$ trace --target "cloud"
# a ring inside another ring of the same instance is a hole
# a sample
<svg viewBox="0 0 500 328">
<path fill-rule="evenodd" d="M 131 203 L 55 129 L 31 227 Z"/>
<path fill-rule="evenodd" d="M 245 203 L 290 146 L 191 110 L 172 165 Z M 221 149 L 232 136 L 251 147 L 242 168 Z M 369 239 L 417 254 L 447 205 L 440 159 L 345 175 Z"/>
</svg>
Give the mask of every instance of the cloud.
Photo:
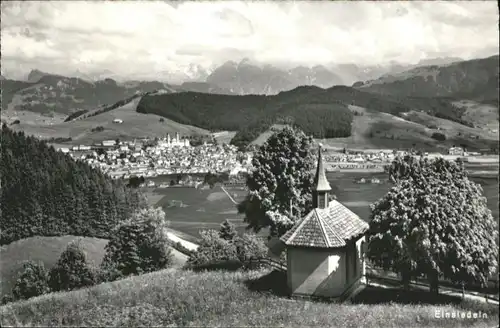
<svg viewBox="0 0 500 328">
<path fill-rule="evenodd" d="M 491 51 L 498 51 L 498 14 L 496 2 L 490 1 L 458 2 L 364 2 L 360 1 L 346 2 L 236 2 L 230 1 L 208 2 L 149 2 L 124 1 L 118 2 L 76 1 L 18 2 L 2 2 L 1 26 L 2 70 L 19 78 L 33 68 L 69 75 L 76 70 L 86 73 L 110 70 L 123 77 L 130 76 L 158 77 L 158 72 L 181 72 L 194 64 L 209 68 L 231 59 L 237 61 L 246 57 L 260 62 L 309 65 L 337 63 L 382 64 L 392 60 L 404 62 L 416 62 L 436 54 L 466 58 L 480 54 L 489 55 Z"/>
</svg>

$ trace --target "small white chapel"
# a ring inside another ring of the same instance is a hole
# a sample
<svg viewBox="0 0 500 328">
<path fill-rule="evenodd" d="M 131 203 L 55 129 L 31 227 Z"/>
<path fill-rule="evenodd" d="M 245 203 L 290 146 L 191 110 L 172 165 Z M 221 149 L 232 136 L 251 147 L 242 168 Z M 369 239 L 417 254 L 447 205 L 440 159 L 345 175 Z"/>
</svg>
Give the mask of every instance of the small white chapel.
<svg viewBox="0 0 500 328">
<path fill-rule="evenodd" d="M 331 189 L 324 170 L 320 145 L 318 152 L 318 158 L 313 199 L 314 208 L 279 239 L 270 242 L 269 254 L 273 257 L 279 257 L 282 252 L 286 250 L 287 260 L 287 285 L 291 295 L 315 297 L 344 300 L 350 297 L 354 293 L 359 291 L 366 282 L 364 254 L 365 234 L 370 226 L 350 210 L 330 195 Z"/>
</svg>

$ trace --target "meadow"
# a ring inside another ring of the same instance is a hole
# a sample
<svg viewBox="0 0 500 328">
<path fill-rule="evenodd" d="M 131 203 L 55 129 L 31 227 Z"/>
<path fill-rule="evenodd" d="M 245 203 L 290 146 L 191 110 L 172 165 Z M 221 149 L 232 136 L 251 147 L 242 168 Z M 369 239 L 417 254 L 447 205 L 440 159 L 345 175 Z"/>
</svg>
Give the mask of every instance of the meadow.
<svg viewBox="0 0 500 328">
<path fill-rule="evenodd" d="M 90 263 L 97 266 L 101 263 L 105 253 L 105 247 L 109 240 L 104 239 L 66 235 L 67 236 L 47 237 L 32 237 L 13 242 L 0 248 L 0 297 L 9 293 L 14 285 L 18 275 L 22 269 L 23 261 L 32 260 L 38 262 L 42 262 L 47 269 L 51 269 L 55 265 L 61 254 L 66 248 L 69 243 L 76 240 L 80 241 L 82 248 L 86 253 Z M 173 248 L 172 250 L 174 257 L 174 267 L 178 267 L 183 266 L 188 257 Z"/>
<path fill-rule="evenodd" d="M 156 189 L 147 193 L 152 205 L 161 206 L 165 211 L 171 228 L 187 235 L 198 238 L 200 229 L 218 229 L 220 224 L 226 219 L 233 223 L 240 233 L 244 232 L 246 225 L 243 221 L 243 216 L 237 213 L 235 205 L 219 187 L 212 189 L 176 188 Z M 370 205 L 385 195 L 391 186 L 385 173 L 343 172 L 326 173 L 332 189 L 332 193 L 336 195 L 337 199 L 367 222 L 370 215 Z M 488 200 L 488 206 L 498 221 L 499 215 L 498 203 L 499 199 L 498 182 L 495 177 L 472 177 L 471 179 L 483 186 L 483 193 Z M 238 189 L 228 189 L 237 203 L 244 198 L 246 192 Z M 355 182 L 363 177 L 367 180 L 374 178 L 380 179 L 381 184 L 373 184 L 369 183 L 361 184 Z M 498 166 L 483 165 L 481 170 L 490 170 L 495 169 L 498 173 Z M 167 180 L 167 178 L 156 177 L 155 181 Z M 475 164 L 475 168 L 480 167 Z"/>
<path fill-rule="evenodd" d="M 177 132 L 183 135 L 208 134 L 206 130 L 178 123 L 168 119 L 152 114 L 142 114 L 135 111 L 140 98 L 138 98 L 128 103 L 105 113 L 68 122 L 61 122 L 54 124 L 34 124 L 29 121 L 25 121 L 20 117 L 22 123 L 11 126 L 16 130 L 22 130 L 26 133 L 41 138 L 71 137 L 73 140 L 65 145 L 80 144 L 87 145 L 105 140 L 115 140 L 116 138 L 127 139 L 141 138 L 147 136 L 153 137 L 158 136 L 164 136 L 168 133 L 173 134 Z M 93 132 L 91 130 L 99 126 L 105 129 L 99 132 Z M 114 118 L 118 118 L 123 120 L 122 124 L 113 123 Z"/>
<path fill-rule="evenodd" d="M 208 229 L 214 229 L 218 230 L 222 222 L 227 219 L 234 224 L 236 229 L 242 234 L 245 230 L 246 224 L 243 223 L 243 216 L 237 213 L 236 206 L 229 198 L 220 186 L 216 186 L 212 189 L 200 189 L 179 187 L 160 189 L 155 189 L 152 196 L 148 195 L 148 199 L 152 197 L 159 199 L 155 205 L 163 208 L 170 223 L 170 228 L 195 237 L 199 238 L 199 230 Z M 229 188 L 225 188 L 237 202 L 242 201 L 247 191 Z"/>
<path fill-rule="evenodd" d="M 239 327 L 250 326 L 273 327 L 433 327 L 492 327 L 498 325 L 498 306 L 466 301 L 446 295 L 431 299 L 428 292 L 424 294 L 413 291 L 403 293 L 398 289 L 384 289 L 370 285 L 350 302 L 340 304 L 294 299 L 284 296 L 284 273 L 269 270 L 225 272 L 218 271 L 197 273 L 176 269 L 167 269 L 71 292 L 49 294 L 0 307 L 1 326 L 21 326 L 25 327 L 46 326 L 116 326 L 139 327 L 144 326 Z M 436 317 L 436 313 L 459 312 L 480 313 L 480 318 L 462 319 L 445 319 Z"/>
</svg>

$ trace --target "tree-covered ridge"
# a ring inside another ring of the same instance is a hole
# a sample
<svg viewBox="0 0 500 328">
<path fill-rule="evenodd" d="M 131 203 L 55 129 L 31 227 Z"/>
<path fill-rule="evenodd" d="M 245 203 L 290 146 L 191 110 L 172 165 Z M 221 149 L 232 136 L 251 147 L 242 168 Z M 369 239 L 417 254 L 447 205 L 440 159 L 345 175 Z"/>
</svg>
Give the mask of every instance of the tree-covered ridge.
<svg viewBox="0 0 500 328">
<path fill-rule="evenodd" d="M 25 136 L 23 132 L 14 132 L 4 125 L 1 132 L 2 137 L 0 166 L 1 178 L 1 211 L 0 224 L 1 234 L 0 243 L 4 244 L 34 235 L 49 236 L 69 234 L 83 236 L 107 238 L 112 227 L 125 218 L 143 203 L 142 198 L 135 190 L 127 188 L 121 181 L 113 180 L 98 170 L 55 150 L 44 142 L 30 136 Z"/>
<path fill-rule="evenodd" d="M 256 95 L 222 95 L 187 92 L 159 95 L 148 95 L 143 97 L 137 107 L 137 112 L 156 114 L 183 124 L 187 124 L 214 131 L 219 130 L 239 131 L 234 138 L 232 143 L 239 146 L 248 144 L 274 124 L 288 123 L 294 125 L 302 130 L 307 134 L 319 138 L 328 138 L 349 137 L 351 133 L 351 126 L 353 119 L 352 112 L 348 109 L 348 105 L 355 105 L 375 111 L 384 112 L 396 115 L 406 112 L 415 111 L 422 111 L 432 115 L 460 122 L 464 110 L 452 105 L 452 99 L 443 99 L 391 96 L 362 91 L 351 87 L 337 86 L 327 89 L 322 89 L 317 87 L 303 86 L 290 91 L 282 92 L 274 96 Z"/>
<path fill-rule="evenodd" d="M 192 125 L 211 130 L 226 130 L 239 131 L 232 143 L 236 145 L 246 145 L 255 139 L 273 124 L 286 121 L 302 129 L 306 133 L 319 138 L 324 137 L 349 137 L 351 132 L 352 115 L 348 108 L 340 102 L 329 99 L 327 101 L 315 100 L 313 95 L 324 90 L 319 88 L 310 88 L 304 87 L 288 92 L 281 93 L 275 96 L 255 95 L 246 95 L 242 96 L 207 94 L 188 92 L 178 93 L 170 95 L 153 95 L 143 97 L 136 110 L 142 113 L 153 113 L 170 119 L 180 123 Z"/>
</svg>

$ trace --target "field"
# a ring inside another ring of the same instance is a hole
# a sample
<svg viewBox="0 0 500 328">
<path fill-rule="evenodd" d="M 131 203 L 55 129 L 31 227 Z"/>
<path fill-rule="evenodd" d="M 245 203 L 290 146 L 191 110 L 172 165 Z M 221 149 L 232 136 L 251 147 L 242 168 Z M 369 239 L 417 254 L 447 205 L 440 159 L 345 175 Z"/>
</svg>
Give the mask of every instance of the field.
<svg viewBox="0 0 500 328">
<path fill-rule="evenodd" d="M 0 307 L 1 326 L 126 326 L 130 327 L 151 326 L 184 326 L 199 327 L 204 326 L 233 327 L 254 326 L 277 327 L 435 327 L 492 327 L 498 325 L 498 308 L 494 305 L 474 303 L 443 295 L 439 298 L 430 300 L 428 293 L 407 292 L 403 295 L 396 289 L 385 289 L 369 286 L 350 303 L 332 304 L 284 298 L 283 283 L 287 279 L 282 273 L 265 271 L 211 272 L 198 273 L 173 269 L 169 269 L 67 293 L 50 294 Z M 478 319 L 443 319 L 434 317 L 436 312 L 470 311 L 485 314 Z M 408 304 L 411 302 L 421 302 L 421 304 Z"/>
<path fill-rule="evenodd" d="M 467 121 L 472 123 L 477 127 L 486 129 L 491 130 L 495 130 L 498 132 L 499 127 L 498 116 L 498 110 L 495 106 L 483 104 L 471 101 L 461 101 L 454 104 L 458 106 L 466 109 L 465 113 L 462 118 Z"/>
<path fill-rule="evenodd" d="M 348 207 L 363 219 L 368 221 L 370 213 L 369 205 L 384 196 L 391 186 L 387 181 L 387 175 L 384 173 L 369 174 L 363 173 L 339 172 L 327 173 L 327 177 L 333 190 L 332 193 L 336 194 L 338 200 Z M 498 206 L 499 196 L 498 183 L 496 178 L 471 177 L 473 181 L 480 184 L 483 188 L 483 195 L 488 199 L 488 206 L 494 216 L 498 222 L 499 216 L 499 211 Z M 380 184 L 358 184 L 353 181 L 356 179 L 364 178 L 366 179 L 377 178 L 383 183 Z"/>
<path fill-rule="evenodd" d="M 33 125 L 45 125 L 62 123 L 67 116 L 63 114 L 54 112 L 50 114 L 44 113 L 45 114 L 29 111 L 16 111 L 11 109 L 2 111 L 2 120 L 6 122 L 9 125 L 15 120 L 17 119 L 24 124 Z"/>
<path fill-rule="evenodd" d="M 171 223 L 171 228 L 191 237 L 190 241 L 194 241 L 192 237 L 199 238 L 199 229 L 218 229 L 221 222 L 227 219 L 232 222 L 240 233 L 244 232 L 246 225 L 243 221 L 243 216 L 237 214 L 235 206 L 218 186 L 213 189 L 202 190 L 191 188 L 170 188 L 149 190 L 147 194 L 150 204 L 160 206 L 165 210 L 167 218 Z M 368 221 L 370 213 L 369 205 L 384 196 L 391 186 L 385 173 L 349 172 L 327 172 L 327 177 L 333 190 L 339 201 L 348 207 L 363 219 Z M 484 194 L 488 200 L 488 205 L 494 217 L 498 220 L 499 216 L 499 195 L 497 179 L 493 177 L 471 177 L 472 180 L 482 185 Z M 498 166 L 475 164 L 471 168 L 482 170 L 488 170 L 494 174 L 498 175 Z M 237 202 L 241 201 L 247 193 L 243 190 L 231 189 L 229 191 Z M 380 180 L 382 184 L 359 184 L 354 181 L 363 178 L 367 179 L 376 178 Z M 161 181 L 167 179 L 158 177 L 153 181 Z"/>
<path fill-rule="evenodd" d="M 259 135 L 251 144 L 254 145 L 262 145 L 272 134 L 273 136 L 274 131 L 283 129 L 285 126 L 286 125 L 279 124 L 275 124 L 271 126 L 271 128 Z"/>
<path fill-rule="evenodd" d="M 34 135 L 41 138 L 60 137 L 71 137 L 76 144 L 89 144 L 106 140 L 113 140 L 117 138 L 126 139 L 140 138 L 147 136 L 157 137 L 166 135 L 167 133 L 174 134 L 178 132 L 181 135 L 204 134 L 209 133 L 202 129 L 178 123 L 165 118 L 160 122 L 161 117 L 153 114 L 142 114 L 136 112 L 136 107 L 141 98 L 137 98 L 123 106 L 110 111 L 95 116 L 73 121 L 49 125 L 32 124 L 26 123 L 21 119 L 21 124 L 11 126 L 16 130 L 23 130 L 26 134 Z M 92 132 L 91 130 L 99 126 L 105 127 L 102 132 Z M 123 124 L 113 123 L 114 118 L 123 119 Z"/>
<path fill-rule="evenodd" d="M 179 188 L 156 189 L 152 192 L 148 192 L 148 199 L 152 205 L 158 206 L 163 208 L 170 223 L 170 228 L 199 239 L 199 230 L 208 229 L 214 229 L 218 230 L 222 222 L 227 219 L 234 224 L 237 230 L 242 234 L 245 230 L 246 224 L 243 223 L 243 217 L 237 213 L 236 206 L 222 190 L 218 185 L 212 189 Z M 231 196 L 238 202 L 242 200 L 246 194 L 245 190 L 229 189 Z"/>
<path fill-rule="evenodd" d="M 220 144 L 229 144 L 231 140 L 236 134 L 238 132 L 232 131 L 222 131 L 224 132 L 219 132 L 215 138 L 217 143 Z"/>
<path fill-rule="evenodd" d="M 61 254 L 69 243 L 74 240 L 79 240 L 90 261 L 96 265 L 100 264 L 104 255 L 104 249 L 108 241 L 104 239 L 69 236 L 62 236 L 58 237 L 34 237 L 23 239 L 1 247 L 0 252 L 1 292 L 0 296 L 9 293 L 14 284 L 18 274 L 22 268 L 22 262 L 29 260 L 40 261 L 44 263 L 45 267 L 49 269 L 53 267 Z M 184 254 L 173 249 L 175 267 L 183 265 L 187 258 Z"/>
</svg>

